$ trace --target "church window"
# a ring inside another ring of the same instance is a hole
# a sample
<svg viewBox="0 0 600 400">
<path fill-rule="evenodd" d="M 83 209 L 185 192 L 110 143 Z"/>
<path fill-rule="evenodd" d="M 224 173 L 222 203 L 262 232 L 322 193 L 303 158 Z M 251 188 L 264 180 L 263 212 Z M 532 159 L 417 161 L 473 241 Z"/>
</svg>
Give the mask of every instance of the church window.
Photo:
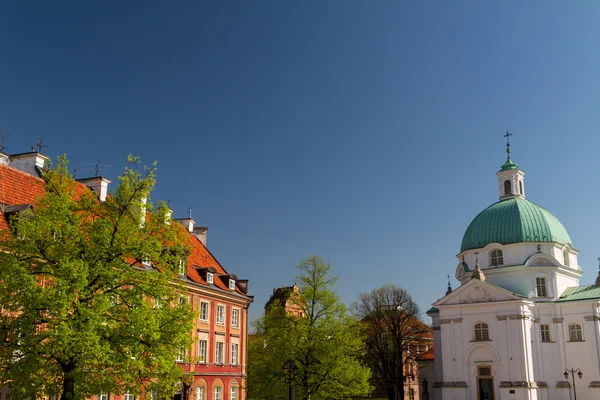
<svg viewBox="0 0 600 400">
<path fill-rule="evenodd" d="M 519 194 L 523 195 L 523 186 L 522 181 L 519 181 L 519 190 L 520 190 Z"/>
<path fill-rule="evenodd" d="M 475 326 L 475 340 L 478 341 L 485 341 L 489 340 L 489 333 L 488 324 L 484 323 L 477 323 Z"/>
<path fill-rule="evenodd" d="M 570 341 L 583 341 L 581 324 L 576 323 L 569 325 L 569 331 Z"/>
<path fill-rule="evenodd" d="M 563 255 L 564 263 L 565 266 L 570 266 L 569 253 L 566 247 L 563 251 Z"/>
<path fill-rule="evenodd" d="M 490 265 L 493 266 L 497 266 L 502 265 L 504 264 L 503 255 L 503 251 L 501 250 L 493 250 L 491 253 L 491 261 Z"/>
<path fill-rule="evenodd" d="M 545 278 L 541 277 L 537 277 L 536 280 L 536 289 L 537 297 L 547 297 L 546 280 Z"/>
<path fill-rule="evenodd" d="M 512 193 L 511 183 L 510 180 L 506 180 L 504 183 L 504 189 L 505 195 L 511 195 Z"/>
<path fill-rule="evenodd" d="M 546 324 L 541 324 L 540 327 L 541 337 L 541 341 L 544 342 L 549 342 L 551 341 L 550 332 L 550 325 Z"/>
</svg>

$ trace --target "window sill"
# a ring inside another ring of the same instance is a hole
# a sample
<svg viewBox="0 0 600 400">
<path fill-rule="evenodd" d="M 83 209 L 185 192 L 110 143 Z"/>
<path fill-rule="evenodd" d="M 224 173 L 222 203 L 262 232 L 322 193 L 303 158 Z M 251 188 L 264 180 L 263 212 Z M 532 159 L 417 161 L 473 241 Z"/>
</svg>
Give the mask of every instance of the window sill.
<svg viewBox="0 0 600 400">
<path fill-rule="evenodd" d="M 542 340 L 541 343 L 556 343 L 555 341 L 547 340 Z"/>
<path fill-rule="evenodd" d="M 493 340 L 489 339 L 481 339 L 477 340 L 472 340 L 469 342 L 490 342 Z"/>
<path fill-rule="evenodd" d="M 567 343 L 578 343 L 585 342 L 585 340 L 571 340 L 567 341 Z"/>
</svg>

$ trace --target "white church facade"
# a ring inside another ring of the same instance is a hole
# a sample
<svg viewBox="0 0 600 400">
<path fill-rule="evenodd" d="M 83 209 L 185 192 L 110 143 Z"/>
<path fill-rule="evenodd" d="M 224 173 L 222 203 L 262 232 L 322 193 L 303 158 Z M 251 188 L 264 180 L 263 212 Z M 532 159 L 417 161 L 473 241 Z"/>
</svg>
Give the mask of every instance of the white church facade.
<svg viewBox="0 0 600 400">
<path fill-rule="evenodd" d="M 458 257 L 459 262 L 455 275 L 461 285 L 436 302 L 428 313 L 433 321 L 436 380 L 432 394 L 435 400 L 550 400 L 574 399 L 585 400 L 600 399 L 600 275 L 595 285 L 579 286 L 582 273 L 577 261 L 578 253 L 563 225 L 548 211 L 525 198 L 524 172 L 510 159 L 510 147 L 507 147 L 507 160 L 498 173 L 500 200 L 477 215 L 465 232 Z"/>
</svg>

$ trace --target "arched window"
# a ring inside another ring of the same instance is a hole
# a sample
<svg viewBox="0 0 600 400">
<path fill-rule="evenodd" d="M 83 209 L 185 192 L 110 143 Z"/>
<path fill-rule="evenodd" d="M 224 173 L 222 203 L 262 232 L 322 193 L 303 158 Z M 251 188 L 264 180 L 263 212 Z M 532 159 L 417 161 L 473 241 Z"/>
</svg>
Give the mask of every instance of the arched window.
<svg viewBox="0 0 600 400">
<path fill-rule="evenodd" d="M 566 266 L 570 266 L 570 262 L 568 249 L 566 248 L 564 248 L 563 251 L 564 265 Z"/>
<path fill-rule="evenodd" d="M 214 392 L 213 399 L 216 400 L 223 400 L 222 396 L 223 390 L 222 386 L 215 386 L 214 388 Z"/>
<path fill-rule="evenodd" d="M 574 323 L 569 326 L 569 333 L 570 341 L 583 341 L 581 324 L 576 323 Z"/>
<path fill-rule="evenodd" d="M 522 181 L 519 181 L 519 186 L 520 194 L 523 195 L 523 186 Z"/>
<path fill-rule="evenodd" d="M 511 183 L 510 180 L 506 180 L 504 183 L 504 189 L 505 195 L 511 195 L 512 193 Z"/>
<path fill-rule="evenodd" d="M 503 265 L 504 264 L 503 255 L 503 251 L 498 249 L 491 251 L 490 259 L 491 259 L 490 265 L 493 266 Z"/>
<path fill-rule="evenodd" d="M 477 323 L 475 326 L 475 340 L 478 341 L 485 341 L 489 340 L 489 333 L 488 324 L 486 323 Z"/>
</svg>

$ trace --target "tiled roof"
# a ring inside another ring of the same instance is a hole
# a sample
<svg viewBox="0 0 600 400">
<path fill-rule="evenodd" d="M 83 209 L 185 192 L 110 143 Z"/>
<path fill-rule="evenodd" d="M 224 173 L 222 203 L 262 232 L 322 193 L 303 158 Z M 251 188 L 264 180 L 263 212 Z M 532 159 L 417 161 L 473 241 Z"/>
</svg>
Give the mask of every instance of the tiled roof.
<svg viewBox="0 0 600 400">
<path fill-rule="evenodd" d="M 5 205 L 14 206 L 24 204 L 35 204 L 39 198 L 45 194 L 45 183 L 43 179 L 36 177 L 12 167 L 4 164 L 0 164 L 0 203 Z M 226 275 L 227 273 L 222 266 L 198 238 L 187 230 L 191 251 L 188 261 L 187 274 L 192 281 L 209 286 L 209 285 L 196 271 L 195 267 L 213 267 L 216 271 L 214 279 L 214 285 L 220 289 L 228 292 L 232 292 L 216 274 Z M 77 183 L 75 190 L 75 196 L 80 195 L 86 191 L 93 190 L 81 183 Z M 0 212 L 0 231 L 7 230 L 9 227 L 3 212 Z M 240 289 L 236 287 L 236 292 L 245 296 Z M 182 225 L 181 229 L 186 229 Z"/>
<path fill-rule="evenodd" d="M 432 346 L 430 349 L 425 352 L 421 353 L 417 358 L 418 361 L 427 361 L 434 360 L 434 349 Z"/>
<path fill-rule="evenodd" d="M 557 302 L 563 302 L 596 299 L 600 299 L 600 286 L 592 285 L 585 286 L 581 286 L 569 287 L 562 293 Z"/>
</svg>

